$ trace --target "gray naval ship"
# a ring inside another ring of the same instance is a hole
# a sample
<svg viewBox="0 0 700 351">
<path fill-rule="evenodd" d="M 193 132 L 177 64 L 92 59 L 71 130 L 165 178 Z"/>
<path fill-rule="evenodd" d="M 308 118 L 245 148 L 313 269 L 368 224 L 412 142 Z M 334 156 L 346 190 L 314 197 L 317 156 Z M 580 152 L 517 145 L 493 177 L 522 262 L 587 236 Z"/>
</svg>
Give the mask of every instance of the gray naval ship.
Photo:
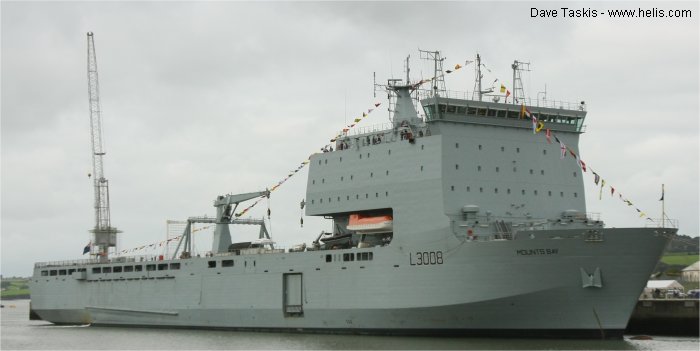
<svg viewBox="0 0 700 351">
<path fill-rule="evenodd" d="M 411 335 L 619 338 L 654 267 L 676 228 L 607 228 L 599 218 L 586 212 L 582 169 L 574 161 L 560 160 L 559 147 L 533 135 L 530 120 L 521 119 L 521 104 L 500 102 L 497 96 L 486 102 L 480 86 L 475 97 L 457 97 L 434 84 L 420 100 L 425 116 L 420 118 L 413 100 L 420 84 L 391 79 L 383 86 L 390 95 L 391 125 L 355 133 L 341 133 L 330 150 L 311 155 L 304 213 L 331 219 L 333 230 L 318 237 L 312 243 L 287 250 L 275 248 L 262 220 L 238 218 L 233 214 L 240 203 L 269 195 L 269 191 L 217 196 L 214 202 L 216 217 L 191 217 L 174 256 L 159 258 L 97 256 L 92 260 L 36 263 L 31 284 L 31 309 L 42 319 L 58 324 L 78 324 L 275 331 Z M 527 107 L 576 153 L 586 114 L 584 103 L 570 106 Z M 211 253 L 201 257 L 192 254 L 191 223 L 210 222 L 216 227 Z M 261 225 L 259 241 L 233 243 L 229 226 L 233 224 Z M 99 245 L 101 252 L 112 246 L 113 229 Z"/>
</svg>

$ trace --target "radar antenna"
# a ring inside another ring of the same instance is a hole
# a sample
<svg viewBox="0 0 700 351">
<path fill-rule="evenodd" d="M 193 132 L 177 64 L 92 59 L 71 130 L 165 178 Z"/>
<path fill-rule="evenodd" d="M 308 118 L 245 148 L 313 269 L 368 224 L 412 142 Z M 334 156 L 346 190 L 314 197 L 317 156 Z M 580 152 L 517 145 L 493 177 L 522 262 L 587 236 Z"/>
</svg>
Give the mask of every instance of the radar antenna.
<svg viewBox="0 0 700 351">
<path fill-rule="evenodd" d="M 88 63 L 87 65 L 91 129 L 93 172 L 95 220 L 95 227 L 90 231 L 93 235 L 91 253 L 100 257 L 100 261 L 107 262 L 110 247 L 117 247 L 116 234 L 120 232 L 115 228 L 111 226 L 110 218 L 109 195 L 108 181 L 104 175 L 103 162 L 103 157 L 106 155 L 102 139 L 102 127 L 97 66 L 93 32 L 87 32 L 88 50 Z M 92 252 L 93 247 L 97 247 L 97 252 Z"/>
</svg>

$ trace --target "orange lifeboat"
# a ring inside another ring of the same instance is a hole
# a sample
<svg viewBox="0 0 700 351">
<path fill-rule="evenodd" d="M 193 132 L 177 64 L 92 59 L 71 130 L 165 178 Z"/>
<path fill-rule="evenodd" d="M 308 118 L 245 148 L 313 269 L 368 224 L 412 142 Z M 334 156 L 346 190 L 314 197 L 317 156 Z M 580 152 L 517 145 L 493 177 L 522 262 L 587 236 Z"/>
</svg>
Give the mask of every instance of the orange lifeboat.
<svg viewBox="0 0 700 351">
<path fill-rule="evenodd" d="M 347 228 L 349 230 L 356 231 L 360 234 L 373 234 L 391 232 L 393 231 L 393 219 L 391 215 L 373 216 L 362 216 L 358 214 L 350 214 L 349 221 Z"/>
</svg>

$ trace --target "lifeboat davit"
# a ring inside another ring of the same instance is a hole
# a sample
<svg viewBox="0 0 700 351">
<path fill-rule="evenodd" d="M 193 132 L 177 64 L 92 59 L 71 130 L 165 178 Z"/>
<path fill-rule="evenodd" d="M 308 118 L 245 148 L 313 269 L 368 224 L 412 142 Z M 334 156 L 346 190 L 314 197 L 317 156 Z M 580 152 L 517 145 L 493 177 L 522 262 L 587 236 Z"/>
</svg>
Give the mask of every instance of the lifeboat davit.
<svg viewBox="0 0 700 351">
<path fill-rule="evenodd" d="M 364 216 L 357 214 L 350 214 L 349 221 L 347 228 L 348 230 L 357 231 L 358 234 L 373 234 L 384 233 L 393 231 L 393 219 L 391 215 L 373 216 Z"/>
</svg>

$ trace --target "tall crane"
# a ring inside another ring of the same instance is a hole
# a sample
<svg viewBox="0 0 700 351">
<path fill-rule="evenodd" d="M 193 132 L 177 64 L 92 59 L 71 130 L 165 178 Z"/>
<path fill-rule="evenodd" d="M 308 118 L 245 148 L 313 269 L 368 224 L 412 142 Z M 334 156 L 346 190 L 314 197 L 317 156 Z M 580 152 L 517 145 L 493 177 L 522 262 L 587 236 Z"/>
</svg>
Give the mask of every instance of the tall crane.
<svg viewBox="0 0 700 351">
<path fill-rule="evenodd" d="M 116 236 L 120 231 L 111 226 L 110 217 L 108 181 L 104 175 L 103 160 L 105 153 L 102 137 L 102 128 L 101 113 L 99 98 L 99 88 L 96 56 L 93 33 L 88 31 L 87 35 L 88 47 L 88 82 L 92 149 L 93 171 L 95 222 L 95 227 L 89 232 L 93 233 L 91 253 L 99 257 L 101 261 L 107 261 L 110 247 L 116 247 L 117 243 Z"/>
</svg>

